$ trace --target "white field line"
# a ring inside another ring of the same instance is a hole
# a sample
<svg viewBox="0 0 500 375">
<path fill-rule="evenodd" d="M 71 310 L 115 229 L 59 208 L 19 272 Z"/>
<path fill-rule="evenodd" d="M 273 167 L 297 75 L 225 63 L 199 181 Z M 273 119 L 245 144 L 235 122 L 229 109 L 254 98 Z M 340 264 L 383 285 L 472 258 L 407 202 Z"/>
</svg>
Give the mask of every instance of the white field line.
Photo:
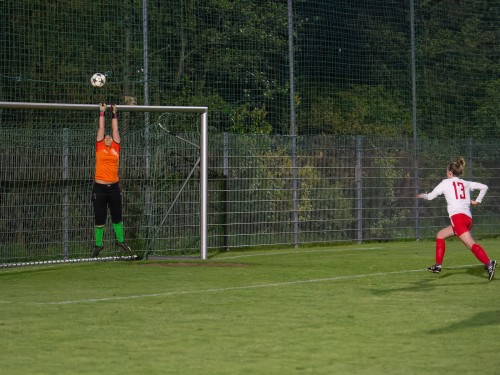
<svg viewBox="0 0 500 375">
<path fill-rule="evenodd" d="M 128 299 L 152 297 L 173 295 L 180 294 L 188 294 L 205 292 L 226 291 L 238 289 L 246 289 L 267 286 L 265 285 L 260 286 L 239 287 L 234 288 L 201 290 L 195 291 L 173 292 L 169 292 L 157 294 L 149 294 L 133 296 L 115 297 L 72 301 L 50 302 L 28 302 L 26 303 L 39 304 L 65 304 L 107 301 Z M 359 250 L 363 251 L 368 250 L 378 250 L 384 247 L 365 247 L 353 249 L 354 248 L 346 248 L 325 249 L 309 250 L 296 250 L 270 253 L 248 254 L 243 254 L 231 256 L 218 257 L 217 260 L 223 260 L 241 258 L 255 257 L 279 255 L 322 252 L 331 252 L 346 251 Z M 0 300 L 0 304 L 9 304 L 13 302 Z M 301 281 L 302 283 L 307 282 L 314 282 L 312 281 Z M 335 278 L 331 279 L 335 281 Z"/>
<path fill-rule="evenodd" d="M 237 255 L 223 256 L 219 258 L 214 258 L 218 260 L 235 259 L 240 258 L 259 257 L 264 256 L 283 255 L 296 254 L 313 253 L 330 252 L 353 251 L 379 250 L 384 248 L 382 247 L 363 247 L 361 248 L 340 248 L 328 249 L 306 250 L 295 250 L 279 252 L 272 252 L 252 254 L 243 254 Z"/>
<path fill-rule="evenodd" d="M 48 302 L 30 302 L 30 304 L 43 305 L 65 305 L 89 303 L 103 302 L 124 300 L 144 298 L 161 297 L 205 293 L 213 293 L 228 292 L 238 290 L 244 290 L 260 288 L 277 287 L 313 283 L 337 281 L 342 280 L 357 279 L 382 276 L 420 272 L 426 271 L 426 269 L 417 269 L 415 270 L 405 270 L 389 272 L 384 272 L 365 274 L 341 276 L 306 280 L 298 280 L 283 282 L 240 286 L 234 287 L 205 289 L 182 291 L 177 291 L 160 293 L 135 295 L 114 297 L 96 298 L 77 300 L 58 301 Z M 468 265 L 464 266 L 446 267 L 449 269 L 469 267 L 474 267 L 478 265 Z"/>
</svg>

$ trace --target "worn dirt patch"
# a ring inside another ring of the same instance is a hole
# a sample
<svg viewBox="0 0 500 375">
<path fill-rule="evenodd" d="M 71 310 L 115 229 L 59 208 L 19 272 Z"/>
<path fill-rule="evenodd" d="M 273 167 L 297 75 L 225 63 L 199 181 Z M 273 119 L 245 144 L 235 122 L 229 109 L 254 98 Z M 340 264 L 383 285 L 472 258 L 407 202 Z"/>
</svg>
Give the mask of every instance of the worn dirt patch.
<svg viewBox="0 0 500 375">
<path fill-rule="evenodd" d="M 170 267 L 228 267 L 245 268 L 249 265 L 240 263 L 225 263 L 221 262 L 217 263 L 211 262 L 156 262 L 152 263 L 146 263 L 141 265 L 146 266 Z"/>
</svg>

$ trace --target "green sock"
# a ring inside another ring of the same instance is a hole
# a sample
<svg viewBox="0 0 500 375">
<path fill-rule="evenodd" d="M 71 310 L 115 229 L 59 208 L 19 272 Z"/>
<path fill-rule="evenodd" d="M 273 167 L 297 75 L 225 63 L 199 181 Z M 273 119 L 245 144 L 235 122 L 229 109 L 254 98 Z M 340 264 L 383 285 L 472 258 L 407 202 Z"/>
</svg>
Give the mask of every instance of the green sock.
<svg viewBox="0 0 500 375">
<path fill-rule="evenodd" d="M 96 226 L 95 229 L 95 238 L 96 246 L 100 246 L 99 247 L 103 245 L 103 239 L 104 227 L 102 226 Z"/>
<path fill-rule="evenodd" d="M 116 224 L 114 223 L 113 222 L 113 226 L 116 238 L 118 241 L 119 242 L 124 242 L 124 237 L 123 222 L 121 222 Z"/>
</svg>

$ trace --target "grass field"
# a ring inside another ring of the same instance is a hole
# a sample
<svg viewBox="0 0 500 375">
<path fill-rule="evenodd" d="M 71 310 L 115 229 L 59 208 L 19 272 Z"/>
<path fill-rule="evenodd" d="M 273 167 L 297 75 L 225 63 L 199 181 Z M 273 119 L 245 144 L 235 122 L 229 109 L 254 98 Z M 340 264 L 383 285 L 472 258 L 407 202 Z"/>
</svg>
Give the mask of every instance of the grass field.
<svg viewBox="0 0 500 375">
<path fill-rule="evenodd" d="M 500 374 L 500 268 L 496 279 L 489 282 L 482 267 L 460 242 L 452 241 L 448 245 L 443 272 L 433 275 L 424 269 L 434 262 L 434 243 L 428 242 L 378 243 L 301 249 L 231 252 L 217 255 L 206 261 L 149 261 L 41 266 L 0 270 L 1 297 L 0 302 L 0 369 L 3 374 L 376 374 Z M 492 258 L 500 259 L 500 240 L 483 240 L 482 244 Z"/>
</svg>

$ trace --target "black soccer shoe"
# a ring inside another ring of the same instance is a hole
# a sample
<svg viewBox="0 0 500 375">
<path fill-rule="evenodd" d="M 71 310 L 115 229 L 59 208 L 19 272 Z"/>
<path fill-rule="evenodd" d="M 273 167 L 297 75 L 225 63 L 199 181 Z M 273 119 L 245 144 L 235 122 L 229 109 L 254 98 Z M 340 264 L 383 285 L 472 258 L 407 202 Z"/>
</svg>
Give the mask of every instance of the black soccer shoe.
<svg viewBox="0 0 500 375">
<path fill-rule="evenodd" d="M 125 242 L 120 242 L 117 240 L 115 240 L 115 245 L 118 246 L 121 250 L 119 251 L 123 251 L 126 255 L 131 255 L 132 253 L 132 251 L 128 244 Z"/>
<path fill-rule="evenodd" d="M 92 253 L 92 257 L 98 257 L 99 253 L 103 250 L 103 246 L 97 246 L 97 244 L 94 248 L 93 252 Z"/>
<path fill-rule="evenodd" d="M 436 273 L 440 273 L 442 268 L 441 265 L 440 265 L 435 264 L 431 266 L 426 269 L 430 272 Z"/>
<path fill-rule="evenodd" d="M 494 277 L 494 275 L 497 263 L 495 260 L 490 260 L 487 271 L 488 273 L 488 279 L 491 281 Z"/>
</svg>

